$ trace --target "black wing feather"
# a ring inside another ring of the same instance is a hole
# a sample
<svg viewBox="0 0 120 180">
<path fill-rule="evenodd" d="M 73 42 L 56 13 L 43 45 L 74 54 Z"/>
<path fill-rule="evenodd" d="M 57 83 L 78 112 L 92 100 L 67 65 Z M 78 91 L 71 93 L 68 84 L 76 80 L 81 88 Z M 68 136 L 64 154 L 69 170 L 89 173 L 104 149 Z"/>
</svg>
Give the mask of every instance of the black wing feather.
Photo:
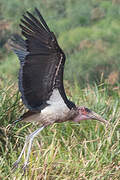
<svg viewBox="0 0 120 180">
<path fill-rule="evenodd" d="M 39 9 L 35 9 L 36 12 L 39 17 L 40 21 L 30 13 L 28 11 L 27 13 L 28 17 L 24 15 L 22 21 L 21 19 L 22 24 L 20 26 L 22 30 L 22 33 L 26 39 L 26 40 L 21 39 L 20 37 L 20 41 L 16 43 L 20 45 L 18 46 L 13 46 L 13 48 L 15 52 L 18 56 L 21 62 L 21 66 L 19 74 L 19 88 L 22 95 L 22 98 L 24 103 L 30 110 L 35 111 L 39 111 L 45 107 L 53 91 L 56 87 L 59 91 L 63 99 L 66 104 L 70 109 L 74 107 L 75 107 L 75 105 L 67 99 L 64 89 L 63 82 L 63 75 L 65 60 L 65 56 L 63 52 L 59 46 L 53 32 L 51 32 L 48 26 L 38 10 Z"/>
<path fill-rule="evenodd" d="M 9 43 L 12 48 L 18 57 L 20 61 L 21 64 L 23 64 L 26 56 L 27 54 L 28 56 L 29 52 L 27 52 L 26 44 L 24 40 L 17 34 L 13 34 L 15 35 L 12 37 L 10 42 Z"/>
<path fill-rule="evenodd" d="M 40 19 L 40 20 L 44 26 L 47 30 L 49 32 L 51 32 L 48 26 L 42 16 L 37 8 L 35 8 L 35 10 L 37 13 Z"/>
</svg>

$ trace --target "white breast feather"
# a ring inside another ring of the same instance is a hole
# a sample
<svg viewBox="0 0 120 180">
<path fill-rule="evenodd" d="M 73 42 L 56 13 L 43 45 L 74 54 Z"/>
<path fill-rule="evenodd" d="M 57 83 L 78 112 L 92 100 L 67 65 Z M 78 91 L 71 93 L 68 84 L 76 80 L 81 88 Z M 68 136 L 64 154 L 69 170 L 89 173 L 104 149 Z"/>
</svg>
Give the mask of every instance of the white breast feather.
<svg viewBox="0 0 120 180">
<path fill-rule="evenodd" d="M 50 105 L 48 106 L 44 109 L 41 111 L 41 115 L 49 116 L 50 117 L 51 115 L 51 118 L 56 119 L 64 118 L 65 116 L 70 110 L 65 103 L 60 94 L 58 89 L 54 89 L 52 94 L 50 98 L 50 99 L 46 102 Z"/>
</svg>

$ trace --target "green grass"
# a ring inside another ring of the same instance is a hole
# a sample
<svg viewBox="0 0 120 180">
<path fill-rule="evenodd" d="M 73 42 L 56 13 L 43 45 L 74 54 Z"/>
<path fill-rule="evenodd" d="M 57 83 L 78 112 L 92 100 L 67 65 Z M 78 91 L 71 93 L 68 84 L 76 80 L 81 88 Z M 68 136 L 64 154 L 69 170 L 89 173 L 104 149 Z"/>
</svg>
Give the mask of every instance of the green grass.
<svg viewBox="0 0 120 180">
<path fill-rule="evenodd" d="M 120 100 L 119 95 L 120 91 L 119 88 L 116 90 L 112 90 L 112 88 L 107 85 L 103 84 L 99 86 L 89 87 L 84 90 L 80 89 L 76 82 L 73 88 L 67 88 L 68 93 L 71 98 L 72 95 L 74 101 L 79 105 L 85 105 L 100 114 L 110 122 L 110 126 L 107 128 L 102 124 L 98 122 L 89 120 L 87 121 L 83 121 L 79 124 L 71 123 L 68 122 L 60 124 L 55 124 L 49 127 L 42 131 L 34 141 L 30 158 L 28 170 L 24 177 L 22 177 L 21 165 L 24 161 L 25 154 L 20 165 L 17 170 L 13 173 L 11 169 L 14 162 L 18 157 L 23 146 L 25 140 L 25 136 L 31 132 L 38 128 L 38 126 L 30 124 L 20 123 L 14 126 L 9 125 L 20 116 L 23 112 L 24 108 L 20 100 L 19 95 L 16 91 L 16 84 L 10 85 L 10 83 L 5 86 L 3 82 L 0 92 L 0 105 L 1 109 L 0 116 L 1 126 L 0 130 L 1 148 L 0 154 L 1 152 L 0 174 L 0 178 L 9 180 L 10 179 L 27 179 L 25 180 L 32 179 L 58 179 L 63 179 L 67 180 L 78 179 L 92 179 L 90 180 L 99 179 L 105 180 L 114 179 L 119 179 L 120 175 L 120 128 L 120 122 L 119 124 L 120 116 Z"/>
</svg>

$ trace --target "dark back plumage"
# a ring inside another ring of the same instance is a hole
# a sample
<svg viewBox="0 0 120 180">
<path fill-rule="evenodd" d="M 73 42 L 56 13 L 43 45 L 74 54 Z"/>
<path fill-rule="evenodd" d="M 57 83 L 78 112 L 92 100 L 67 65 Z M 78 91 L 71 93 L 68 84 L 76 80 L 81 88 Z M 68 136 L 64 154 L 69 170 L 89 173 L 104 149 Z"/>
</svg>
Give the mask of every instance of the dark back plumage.
<svg viewBox="0 0 120 180">
<path fill-rule="evenodd" d="M 65 60 L 65 55 L 61 48 L 59 46 L 55 36 L 53 32 L 51 32 L 45 21 L 38 10 L 36 8 L 35 10 L 39 18 L 39 20 L 31 14 L 32 13 L 27 12 L 27 15 L 23 15 L 23 19 L 21 19 L 22 24 L 21 22 L 20 26 L 22 30 L 22 34 L 27 39 L 25 40 L 18 36 L 14 38 L 14 45 L 12 45 L 13 49 L 18 56 L 19 59 L 21 63 L 21 66 L 19 74 L 19 88 L 22 95 L 22 99 L 24 103 L 30 110 L 35 111 L 39 111 L 41 110 L 48 105 L 47 102 L 52 94 L 53 90 L 57 88 L 65 103 L 70 109 L 75 107 L 74 103 L 73 103 L 67 99 L 64 88 L 63 83 L 63 75 Z"/>
</svg>

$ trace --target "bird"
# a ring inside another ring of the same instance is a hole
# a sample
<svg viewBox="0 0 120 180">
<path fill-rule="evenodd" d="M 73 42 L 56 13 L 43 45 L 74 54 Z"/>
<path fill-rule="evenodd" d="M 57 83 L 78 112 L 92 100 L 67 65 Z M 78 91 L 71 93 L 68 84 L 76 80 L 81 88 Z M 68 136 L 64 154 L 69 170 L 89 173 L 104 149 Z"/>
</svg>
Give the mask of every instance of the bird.
<svg viewBox="0 0 120 180">
<path fill-rule="evenodd" d="M 23 166 L 24 171 L 28 165 L 33 139 L 45 128 L 56 123 L 60 123 L 68 121 L 72 121 L 78 123 L 82 120 L 97 120 L 108 125 L 108 121 L 101 117 L 101 116 L 85 106 L 81 106 L 75 105 L 75 103 L 69 100 L 66 94 L 63 82 L 64 68 L 66 57 L 63 51 L 59 45 L 55 35 L 49 28 L 46 22 L 40 12 L 36 7 L 35 9 L 35 15 L 34 15 L 28 11 L 22 16 L 20 26 L 21 31 L 22 35 L 21 36 L 17 34 L 12 38 L 11 46 L 16 55 L 17 55 L 20 62 L 20 67 L 18 79 L 19 91 L 20 91 L 23 104 L 27 107 L 28 111 L 23 114 L 15 123 L 20 122 L 34 122 L 39 124 L 39 128 L 35 131 L 26 137 L 25 143 L 21 152 L 17 160 L 13 165 L 14 168 L 17 168 L 23 154 L 27 147 L 27 154 Z"/>
</svg>

